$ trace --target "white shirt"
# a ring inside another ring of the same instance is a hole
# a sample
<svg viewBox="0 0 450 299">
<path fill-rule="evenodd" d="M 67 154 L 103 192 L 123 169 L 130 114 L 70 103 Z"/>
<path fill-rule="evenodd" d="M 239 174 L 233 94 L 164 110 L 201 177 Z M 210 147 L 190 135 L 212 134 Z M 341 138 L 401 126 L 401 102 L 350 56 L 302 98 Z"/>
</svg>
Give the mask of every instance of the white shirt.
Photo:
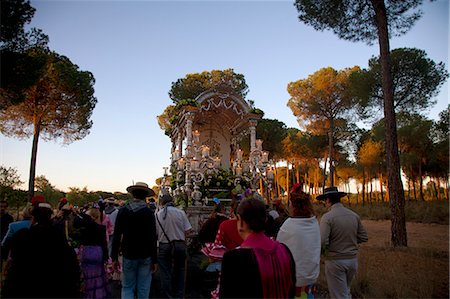
<svg viewBox="0 0 450 299">
<path fill-rule="evenodd" d="M 185 240 L 185 233 L 192 228 L 192 227 L 184 211 L 172 206 L 168 206 L 157 212 L 156 217 L 157 217 L 156 224 L 157 231 L 158 237 L 158 241 L 164 243 L 168 243 L 169 241 L 180 240 Z M 166 212 L 167 208 L 167 216 L 164 220 L 163 218 Z M 168 241 L 164 233 L 163 228 L 169 239 Z"/>
<path fill-rule="evenodd" d="M 315 216 L 308 218 L 289 218 L 284 222 L 279 231 L 277 237 L 278 241 L 285 244 L 290 250 L 294 258 L 296 266 L 296 285 L 297 287 L 310 285 L 315 283 L 319 275 L 320 269 L 321 238 L 319 224 Z"/>
</svg>

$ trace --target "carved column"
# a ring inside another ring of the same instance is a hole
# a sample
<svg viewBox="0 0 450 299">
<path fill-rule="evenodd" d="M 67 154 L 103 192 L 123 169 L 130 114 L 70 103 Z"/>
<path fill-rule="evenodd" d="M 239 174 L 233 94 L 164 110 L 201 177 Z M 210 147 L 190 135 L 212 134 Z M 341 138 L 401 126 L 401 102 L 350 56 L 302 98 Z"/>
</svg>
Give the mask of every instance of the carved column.
<svg viewBox="0 0 450 299">
<path fill-rule="evenodd" d="M 191 178 L 191 161 L 190 161 L 193 156 L 192 153 L 192 127 L 193 123 L 194 115 L 192 112 L 188 112 L 186 116 L 186 149 L 185 153 L 186 161 L 185 187 L 185 190 L 189 197 L 191 196 L 191 185 L 192 187 Z"/>
<path fill-rule="evenodd" d="M 182 137 L 182 133 L 180 132 L 179 131 L 177 138 L 176 144 L 176 148 L 180 151 L 180 157 L 184 156 L 183 155 L 182 142 L 183 141 Z"/>
<path fill-rule="evenodd" d="M 249 121 L 250 139 L 250 152 L 254 151 L 256 148 L 256 130 L 257 120 L 252 119 L 252 120 Z"/>
<path fill-rule="evenodd" d="M 176 144 L 175 140 L 172 137 L 171 142 L 172 143 L 171 150 L 171 163 L 172 165 L 175 161 L 175 158 Z"/>
<path fill-rule="evenodd" d="M 186 151 L 186 155 L 189 157 L 191 157 L 192 151 L 191 149 L 192 145 L 192 127 L 193 123 L 194 115 L 192 112 L 188 112 L 186 116 L 186 144 L 187 142 Z"/>
</svg>

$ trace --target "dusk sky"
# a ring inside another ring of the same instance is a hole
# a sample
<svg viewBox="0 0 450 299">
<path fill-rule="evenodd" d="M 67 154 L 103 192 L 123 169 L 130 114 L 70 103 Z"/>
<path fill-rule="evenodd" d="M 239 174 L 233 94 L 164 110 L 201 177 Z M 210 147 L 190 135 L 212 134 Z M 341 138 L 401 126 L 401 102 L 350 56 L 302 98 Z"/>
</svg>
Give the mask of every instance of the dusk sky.
<svg viewBox="0 0 450 299">
<path fill-rule="evenodd" d="M 67 192 L 69 187 L 87 187 L 89 191 L 124 191 L 132 182 L 143 181 L 153 186 L 170 162 L 170 140 L 159 127 L 156 118 L 172 102 L 168 95 L 172 82 L 190 73 L 233 68 L 236 73 L 243 74 L 249 87 L 247 98 L 253 100 L 256 106 L 265 112 L 265 118 L 282 120 L 288 127 L 299 127 L 291 111 L 286 105 L 289 98 L 286 88 L 289 82 L 304 79 L 321 68 L 330 66 L 338 70 L 356 65 L 366 69 L 369 58 L 379 55 L 378 44 L 355 43 L 339 39 L 330 32 L 319 32 L 297 20 L 297 12 L 292 1 L 66 1 L 30 1 L 37 10 L 30 26 L 42 29 L 50 38 L 49 48 L 67 57 L 82 70 L 91 71 L 96 79 L 95 92 L 98 102 L 92 116 L 93 124 L 90 134 L 82 140 L 63 146 L 59 141 L 39 142 L 36 174 L 45 176 L 56 188 Z M 424 1 L 422 17 L 406 35 L 391 39 L 391 49 L 406 47 L 423 49 L 434 62 L 444 62 L 448 70 L 449 38 L 449 2 L 445 0 Z M 31 139 L 21 140 L 0 136 L 0 165 L 17 168 L 26 189 L 28 178 L 31 150 Z M 438 115 L 449 103 L 448 82 L 441 88 L 435 107 L 425 114 L 430 118 L 437 119 Z"/>
</svg>

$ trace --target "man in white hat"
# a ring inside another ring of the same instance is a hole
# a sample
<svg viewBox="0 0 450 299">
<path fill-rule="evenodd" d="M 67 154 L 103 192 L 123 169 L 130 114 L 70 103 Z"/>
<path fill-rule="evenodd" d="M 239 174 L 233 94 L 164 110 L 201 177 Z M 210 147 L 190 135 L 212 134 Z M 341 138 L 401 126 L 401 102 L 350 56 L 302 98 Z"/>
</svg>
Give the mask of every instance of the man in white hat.
<svg viewBox="0 0 450 299">
<path fill-rule="evenodd" d="M 122 207 L 119 211 L 116 219 L 112 245 L 111 256 L 113 263 L 114 269 L 118 271 L 119 265 L 118 259 L 119 247 L 121 248 L 123 256 L 122 268 L 123 276 L 121 298 L 134 298 L 134 292 L 136 289 L 137 298 L 148 298 L 149 296 L 152 278 L 152 273 L 156 272 L 157 264 L 157 239 L 154 212 L 146 205 L 145 198 L 155 195 L 154 191 L 146 184 L 138 181 L 136 184 L 128 187 L 127 191 L 133 196 L 132 200 Z"/>
<path fill-rule="evenodd" d="M 368 241 L 367 232 L 362 224 L 359 216 L 348 208 L 344 207 L 340 201 L 341 197 L 348 195 L 346 193 L 338 191 L 337 187 L 324 188 L 324 193 L 318 196 L 316 200 L 325 200 L 326 206 L 331 210 L 322 216 L 320 223 L 321 243 L 324 250 L 326 259 L 325 264 L 325 273 L 327 280 L 328 288 L 331 298 L 351 298 L 350 288 L 351 282 L 358 268 L 357 254 L 358 250 L 358 244 L 364 242 Z"/>
</svg>

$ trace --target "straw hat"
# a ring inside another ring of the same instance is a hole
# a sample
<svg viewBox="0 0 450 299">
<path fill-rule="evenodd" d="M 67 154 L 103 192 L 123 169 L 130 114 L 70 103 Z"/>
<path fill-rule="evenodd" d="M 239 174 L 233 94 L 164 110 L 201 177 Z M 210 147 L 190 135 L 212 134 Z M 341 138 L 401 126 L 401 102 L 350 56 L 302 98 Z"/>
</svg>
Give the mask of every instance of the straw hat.
<svg viewBox="0 0 450 299">
<path fill-rule="evenodd" d="M 156 195 L 155 194 L 155 192 L 151 189 L 150 189 L 146 183 L 142 182 L 136 182 L 136 184 L 128 187 L 126 190 L 130 193 L 131 193 L 136 190 L 140 190 L 148 192 L 147 193 L 147 197 Z"/>
</svg>

